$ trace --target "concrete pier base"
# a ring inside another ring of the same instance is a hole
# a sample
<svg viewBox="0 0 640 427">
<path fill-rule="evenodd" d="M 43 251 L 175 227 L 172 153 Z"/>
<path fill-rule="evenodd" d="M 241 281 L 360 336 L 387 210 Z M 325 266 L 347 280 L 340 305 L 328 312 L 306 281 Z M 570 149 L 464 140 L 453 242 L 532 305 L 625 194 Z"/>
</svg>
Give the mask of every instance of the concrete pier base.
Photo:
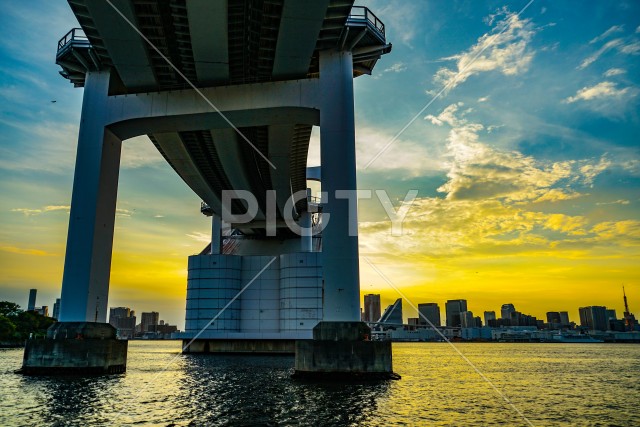
<svg viewBox="0 0 640 427">
<path fill-rule="evenodd" d="M 288 354 L 293 355 L 295 352 L 295 340 L 276 339 L 198 339 L 190 344 L 187 348 L 184 348 L 191 340 L 183 340 L 183 349 L 183 354 L 205 354 L 209 353 L 236 354 Z"/>
<path fill-rule="evenodd" d="M 313 329 L 314 339 L 296 341 L 295 369 L 294 378 L 329 380 L 380 379 L 399 379 L 400 377 L 392 371 L 392 364 L 391 341 L 369 341 L 370 329 L 364 322 L 321 322 Z"/>
<path fill-rule="evenodd" d="M 66 375 L 107 374 L 124 373 L 126 368 L 128 341 L 116 339 L 116 329 L 110 324 L 90 322 L 57 322 L 48 329 L 46 339 L 29 339 L 26 344 L 22 368 L 19 372 L 28 375 Z"/>
</svg>

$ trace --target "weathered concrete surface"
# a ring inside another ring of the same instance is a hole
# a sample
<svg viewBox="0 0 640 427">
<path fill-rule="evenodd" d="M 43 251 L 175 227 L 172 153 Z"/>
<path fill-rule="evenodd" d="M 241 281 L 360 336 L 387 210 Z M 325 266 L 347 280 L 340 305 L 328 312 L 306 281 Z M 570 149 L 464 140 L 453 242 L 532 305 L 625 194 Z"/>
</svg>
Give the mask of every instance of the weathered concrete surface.
<svg viewBox="0 0 640 427">
<path fill-rule="evenodd" d="M 276 354 L 295 354 L 295 340 L 256 340 L 250 339 L 242 340 L 206 339 L 193 341 L 189 346 L 183 350 L 183 353 L 231 353 Z M 191 341 L 189 340 L 183 340 L 183 348 Z"/>
<path fill-rule="evenodd" d="M 125 372 L 128 346 L 128 341 L 116 340 L 116 330 L 110 325 L 101 323 L 85 322 L 58 322 L 48 329 L 46 339 L 27 339 L 21 372 L 27 375 L 108 374 Z"/>
<path fill-rule="evenodd" d="M 392 364 L 391 341 L 369 341 L 370 329 L 364 322 L 321 322 L 314 329 L 314 340 L 301 340 L 296 342 L 295 373 L 293 377 L 319 379 L 352 379 L 356 378 L 369 379 L 396 379 L 400 377 L 392 372 Z"/>
</svg>

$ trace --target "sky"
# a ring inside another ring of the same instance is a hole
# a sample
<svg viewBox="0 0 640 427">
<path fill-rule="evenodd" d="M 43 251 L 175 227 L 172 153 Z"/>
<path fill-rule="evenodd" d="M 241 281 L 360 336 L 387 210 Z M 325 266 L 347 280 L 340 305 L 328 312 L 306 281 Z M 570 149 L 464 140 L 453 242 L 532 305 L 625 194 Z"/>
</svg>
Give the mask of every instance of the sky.
<svg viewBox="0 0 640 427">
<path fill-rule="evenodd" d="M 401 234 L 391 232 L 391 223 L 378 199 L 360 201 L 359 210 L 361 293 L 381 293 L 384 306 L 405 294 L 404 317 L 416 317 L 412 304 L 437 301 L 443 311 L 445 300 L 464 298 L 476 316 L 510 302 L 520 311 L 544 319 L 546 311 L 566 311 L 577 322 L 579 306 L 605 305 L 623 315 L 622 284 L 626 288 L 632 312 L 640 315 L 640 2 L 630 1 L 579 3 L 575 1 L 376 1 L 357 2 L 368 6 L 385 24 L 387 40 L 393 44 L 392 52 L 380 59 L 372 75 L 355 79 L 356 135 L 359 189 L 385 190 L 394 206 L 406 212 Z M 38 303 L 51 306 L 60 293 L 82 92 L 60 76 L 55 61 L 56 41 L 78 24 L 65 1 L 34 0 L 27 2 L 5 2 L 0 20 L 4 35 L 0 44 L 0 298 L 26 306 L 29 288 L 38 288 Z M 210 238 L 210 223 L 199 211 L 199 199 L 170 168 L 145 136 L 124 142 L 119 189 L 109 306 L 128 306 L 138 312 L 158 310 L 162 319 L 183 327 L 188 256 L 200 252 Z M 308 165 L 319 164 L 318 132 L 314 129 Z M 403 203 L 410 190 L 418 191 L 414 202 Z"/>
</svg>

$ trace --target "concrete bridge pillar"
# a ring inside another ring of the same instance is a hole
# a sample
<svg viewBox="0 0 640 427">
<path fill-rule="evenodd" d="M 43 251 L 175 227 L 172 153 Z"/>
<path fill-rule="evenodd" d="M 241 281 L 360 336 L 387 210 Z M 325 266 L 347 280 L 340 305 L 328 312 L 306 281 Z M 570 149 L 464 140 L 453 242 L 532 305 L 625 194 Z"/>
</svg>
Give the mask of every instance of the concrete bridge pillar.
<svg viewBox="0 0 640 427">
<path fill-rule="evenodd" d="M 323 215 L 329 215 L 329 220 L 323 232 L 324 309 L 323 316 L 324 321 L 360 321 L 357 212 L 350 210 L 350 200 L 344 196 L 349 192 L 356 193 L 356 175 L 353 70 L 352 53 L 348 51 L 327 50 L 320 52 L 320 84 L 321 88 L 320 129 L 322 177 L 322 191 L 327 193 L 328 200 L 323 202 Z"/>
<path fill-rule="evenodd" d="M 108 294 L 121 148 L 121 140 L 105 127 L 105 119 L 107 115 L 107 100 L 110 76 L 108 71 L 87 73 L 85 85 L 74 178 L 63 279 L 60 313 L 60 322 L 76 322 L 81 321 L 106 323 Z"/>
</svg>

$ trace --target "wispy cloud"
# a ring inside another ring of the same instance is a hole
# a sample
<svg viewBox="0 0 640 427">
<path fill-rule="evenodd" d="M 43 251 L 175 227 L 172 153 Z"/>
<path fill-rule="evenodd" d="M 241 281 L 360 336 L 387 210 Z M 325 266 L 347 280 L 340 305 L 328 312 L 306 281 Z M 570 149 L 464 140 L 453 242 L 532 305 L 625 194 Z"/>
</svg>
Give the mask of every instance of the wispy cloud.
<svg viewBox="0 0 640 427">
<path fill-rule="evenodd" d="M 599 42 L 607 38 L 611 35 L 617 33 L 623 32 L 624 30 L 624 25 L 614 25 L 598 36 L 592 39 L 589 43 L 592 44 Z"/>
<path fill-rule="evenodd" d="M 210 235 L 206 233 L 194 231 L 194 232 L 186 234 L 186 236 L 198 242 L 206 243 L 210 243 L 211 241 L 211 235 Z"/>
<path fill-rule="evenodd" d="M 625 74 L 626 72 L 626 70 L 618 68 L 610 68 L 612 69 L 608 69 L 603 75 L 605 77 L 610 77 L 618 75 Z"/>
<path fill-rule="evenodd" d="M 603 81 L 593 86 L 587 87 L 583 87 L 582 89 L 578 90 L 575 96 L 570 96 L 563 101 L 566 103 L 573 103 L 579 101 L 588 101 L 596 99 L 609 98 L 619 98 L 627 94 L 633 93 L 630 87 L 618 89 L 615 83 L 608 81 Z"/>
<path fill-rule="evenodd" d="M 407 69 L 407 65 L 401 62 L 398 62 L 393 64 L 389 67 L 384 70 L 384 72 L 392 72 L 397 73 L 405 71 Z"/>
<path fill-rule="evenodd" d="M 517 75 L 527 70 L 533 58 L 535 52 L 530 46 L 533 37 L 537 30 L 529 19 L 521 19 L 517 14 L 501 10 L 498 14 L 490 16 L 489 22 L 490 26 L 495 22 L 492 32 L 486 33 L 479 38 L 476 44 L 466 51 L 443 59 L 455 61 L 455 69 L 444 67 L 438 70 L 434 78 L 434 82 L 451 89 L 462 83 L 472 76 L 483 72 L 497 71 L 505 75 Z"/>
<path fill-rule="evenodd" d="M 13 246 L 0 246 L 0 251 L 17 254 L 23 255 L 42 256 L 53 256 L 55 255 L 42 250 L 37 249 L 25 248 L 21 248 Z"/>
<path fill-rule="evenodd" d="M 598 202 L 595 204 L 599 206 L 604 205 L 617 205 L 615 204 L 622 205 L 629 205 L 631 201 L 623 199 L 619 199 L 619 200 L 608 202 Z"/>
<path fill-rule="evenodd" d="M 614 50 L 621 54 L 632 55 L 640 54 L 640 42 L 635 35 L 628 35 L 609 40 L 596 51 L 584 59 L 577 68 L 580 69 L 584 69 L 595 62 L 607 52 Z M 624 25 L 615 25 L 610 28 L 599 36 L 591 40 L 588 44 L 597 44 L 603 41 L 613 34 L 624 32 Z"/>
<path fill-rule="evenodd" d="M 25 216 L 29 216 L 52 212 L 59 212 L 70 213 L 70 206 L 62 205 L 50 205 L 39 208 L 31 209 L 33 208 L 15 208 L 11 209 L 12 212 L 16 212 L 24 214 Z"/>
</svg>

